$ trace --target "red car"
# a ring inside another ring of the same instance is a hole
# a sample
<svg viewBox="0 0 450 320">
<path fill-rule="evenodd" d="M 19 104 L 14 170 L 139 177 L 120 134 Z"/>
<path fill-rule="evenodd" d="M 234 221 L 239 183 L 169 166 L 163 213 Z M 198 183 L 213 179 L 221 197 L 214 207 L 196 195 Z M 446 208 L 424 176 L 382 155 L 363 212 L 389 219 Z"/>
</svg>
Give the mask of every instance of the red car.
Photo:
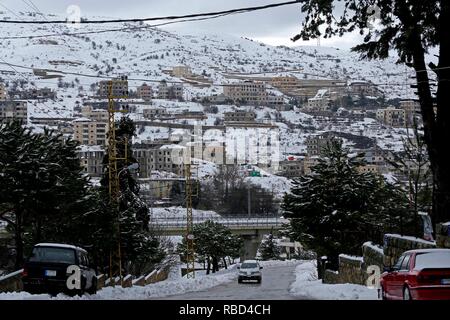
<svg viewBox="0 0 450 320">
<path fill-rule="evenodd" d="M 385 268 L 385 272 L 382 274 L 380 282 L 382 299 L 402 300 L 450 300 L 450 249 L 422 249 L 404 252 L 395 265 L 391 268 Z"/>
</svg>

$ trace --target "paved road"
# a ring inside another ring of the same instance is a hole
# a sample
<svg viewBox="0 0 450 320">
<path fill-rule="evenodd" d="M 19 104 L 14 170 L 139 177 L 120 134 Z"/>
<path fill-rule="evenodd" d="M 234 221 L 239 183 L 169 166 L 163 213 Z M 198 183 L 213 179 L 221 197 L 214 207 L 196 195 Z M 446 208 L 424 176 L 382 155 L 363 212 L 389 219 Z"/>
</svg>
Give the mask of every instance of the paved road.
<svg viewBox="0 0 450 320">
<path fill-rule="evenodd" d="M 293 266 L 279 266 L 265 267 L 262 271 L 262 283 L 258 284 L 255 282 L 245 282 L 241 284 L 238 284 L 237 277 L 235 281 L 214 287 L 204 291 L 192 292 L 180 295 L 172 296 L 161 298 L 165 300 L 223 300 L 253 300 L 251 299 L 285 300 L 296 299 L 288 293 L 290 284 L 294 282 L 295 278 L 294 271 L 296 266 L 292 265 Z"/>
</svg>

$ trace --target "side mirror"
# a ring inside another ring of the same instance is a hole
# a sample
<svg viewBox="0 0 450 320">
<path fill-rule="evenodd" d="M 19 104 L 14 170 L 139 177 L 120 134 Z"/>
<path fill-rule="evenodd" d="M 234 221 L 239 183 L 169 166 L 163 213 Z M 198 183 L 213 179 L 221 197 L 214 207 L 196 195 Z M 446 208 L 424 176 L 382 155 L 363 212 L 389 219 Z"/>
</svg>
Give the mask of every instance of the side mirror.
<svg viewBox="0 0 450 320">
<path fill-rule="evenodd" d="M 237 269 L 240 269 L 240 266 L 237 266 Z"/>
</svg>

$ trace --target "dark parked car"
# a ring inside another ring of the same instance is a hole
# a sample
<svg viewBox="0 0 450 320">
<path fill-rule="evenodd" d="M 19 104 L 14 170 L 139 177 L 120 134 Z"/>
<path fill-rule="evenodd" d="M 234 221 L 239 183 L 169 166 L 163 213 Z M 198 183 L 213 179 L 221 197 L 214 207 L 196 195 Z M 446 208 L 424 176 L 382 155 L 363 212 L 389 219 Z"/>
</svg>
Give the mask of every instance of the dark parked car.
<svg viewBox="0 0 450 320">
<path fill-rule="evenodd" d="M 450 300 L 450 249 L 422 249 L 408 251 L 403 254 L 392 268 L 386 268 L 380 279 L 382 299 L 402 300 Z"/>
<path fill-rule="evenodd" d="M 22 276 L 24 291 L 32 293 L 45 293 L 56 294 L 62 292 L 70 294 L 81 294 L 85 292 L 92 294 L 96 293 L 97 287 L 97 282 L 96 271 L 90 263 L 87 251 L 81 248 L 72 245 L 51 243 L 40 243 L 35 245 L 30 256 L 25 263 Z M 79 266 L 81 273 L 81 287 L 79 290 L 67 288 L 67 279 L 72 274 L 68 272 L 68 266 Z"/>
</svg>

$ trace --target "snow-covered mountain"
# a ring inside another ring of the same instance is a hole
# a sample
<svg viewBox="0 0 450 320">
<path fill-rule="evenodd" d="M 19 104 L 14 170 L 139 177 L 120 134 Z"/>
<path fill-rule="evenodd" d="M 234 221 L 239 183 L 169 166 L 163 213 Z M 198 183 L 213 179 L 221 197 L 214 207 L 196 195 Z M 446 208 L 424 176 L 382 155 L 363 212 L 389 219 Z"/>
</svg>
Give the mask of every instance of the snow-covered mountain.
<svg viewBox="0 0 450 320">
<path fill-rule="evenodd" d="M 404 66 L 395 64 L 396 59 L 392 58 L 382 61 L 371 61 L 359 60 L 358 54 L 337 48 L 300 46 L 291 48 L 282 46 L 275 47 L 244 38 L 211 34 L 199 35 L 177 34 L 154 28 L 138 28 L 146 25 L 124 23 L 120 24 L 94 25 L 84 24 L 78 27 L 62 24 L 28 25 L 0 24 L 0 67 L 1 77 L 6 81 L 14 79 L 33 81 L 37 86 L 56 87 L 57 79 L 42 79 L 32 74 L 32 70 L 19 67 L 42 68 L 76 73 L 72 75 L 65 75 L 63 81 L 70 82 L 77 78 L 86 91 L 90 84 L 100 79 L 76 75 L 77 73 L 106 76 L 127 75 L 133 78 L 156 80 L 166 79 L 177 81 L 161 71 L 180 64 L 190 66 L 195 74 L 207 74 L 215 85 L 229 81 L 223 76 L 224 72 L 258 73 L 276 70 L 281 74 L 288 74 L 282 70 L 302 69 L 304 73 L 295 75 L 301 78 L 325 78 L 355 80 L 369 80 L 379 85 L 389 98 L 412 96 L 412 90 L 405 83 L 410 73 Z M 186 88 L 188 96 L 201 96 L 222 92 L 220 85 L 207 88 Z M 18 13 L 22 19 L 29 20 L 43 18 L 29 13 Z M 13 14 L 2 12 L 0 19 L 18 19 Z M 123 29 L 119 31 L 88 34 L 92 32 L 107 29 Z M 42 37 L 37 38 L 3 39 L 10 37 L 21 37 L 29 35 Z M 64 20 L 62 16 L 46 15 L 48 19 Z M 129 85 L 140 85 L 143 81 L 137 81 Z M 65 33 L 80 33 L 75 35 L 62 35 Z M 59 36 L 47 36 L 55 33 Z"/>
</svg>

